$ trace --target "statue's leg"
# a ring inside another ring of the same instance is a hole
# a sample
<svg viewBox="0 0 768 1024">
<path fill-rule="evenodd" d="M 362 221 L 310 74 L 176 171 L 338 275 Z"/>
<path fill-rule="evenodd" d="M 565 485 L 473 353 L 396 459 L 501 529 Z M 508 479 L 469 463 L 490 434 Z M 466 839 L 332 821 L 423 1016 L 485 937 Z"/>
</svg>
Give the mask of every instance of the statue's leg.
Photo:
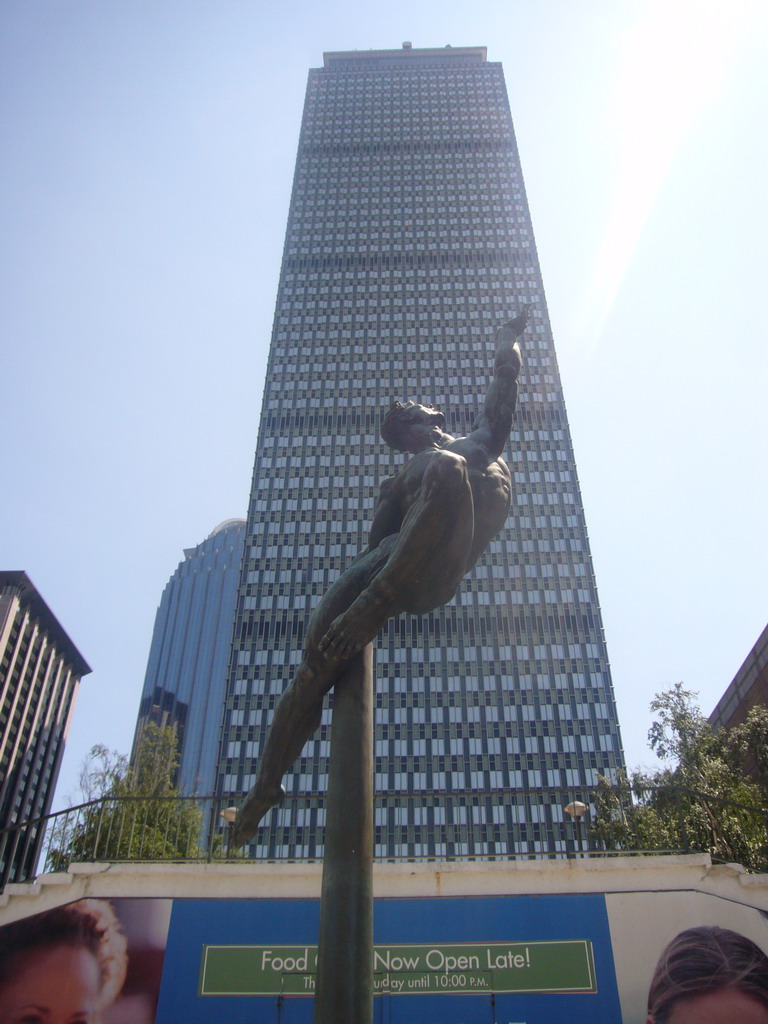
<svg viewBox="0 0 768 1024">
<path fill-rule="evenodd" d="M 304 745 L 320 725 L 324 696 L 332 687 L 346 659 L 332 653 L 326 654 L 319 650 L 318 642 L 334 619 L 353 602 L 386 560 L 388 546 L 386 542 L 383 546 L 357 560 L 329 589 L 310 619 L 305 640 L 303 660 L 279 701 L 261 753 L 256 781 L 239 810 L 232 837 L 234 844 L 241 845 L 253 835 L 260 820 L 285 795 L 280 780 L 299 755 Z"/>
<path fill-rule="evenodd" d="M 465 458 L 439 449 L 434 456 L 424 476 L 419 496 L 411 507 L 380 571 L 333 623 L 319 644 L 323 652 L 349 659 L 375 637 L 387 619 L 402 612 L 421 614 L 440 606 L 451 599 L 466 570 L 474 533 L 473 499 Z"/>
</svg>

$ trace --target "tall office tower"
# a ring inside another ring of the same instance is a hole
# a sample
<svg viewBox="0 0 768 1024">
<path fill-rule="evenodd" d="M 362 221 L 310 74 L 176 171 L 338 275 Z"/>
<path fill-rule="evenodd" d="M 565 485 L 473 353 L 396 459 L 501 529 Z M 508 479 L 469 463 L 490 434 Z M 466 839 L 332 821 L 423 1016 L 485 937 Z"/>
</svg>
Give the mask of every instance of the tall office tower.
<svg viewBox="0 0 768 1024">
<path fill-rule="evenodd" d="M 0 830 L 49 814 L 80 679 L 91 670 L 26 573 L 22 571 L 0 571 Z M 33 825 L 19 838 L 0 839 L 0 884 L 33 875 L 43 831 Z"/>
<path fill-rule="evenodd" d="M 255 781 L 255 763 L 277 700 L 296 669 L 307 616 L 329 584 L 365 544 L 380 482 L 404 463 L 378 439 L 380 417 L 394 399 L 421 399 L 442 408 L 455 436 L 469 432 L 492 377 L 495 330 L 527 302 L 534 308 L 524 339 L 520 402 L 507 456 L 515 484 L 509 522 L 448 606 L 425 616 L 392 619 L 379 637 L 376 653 L 376 855 L 497 856 L 564 851 L 572 833 L 562 810 L 568 791 L 577 794 L 623 765 L 623 756 L 577 478 L 537 257 L 501 66 L 486 61 L 486 48 L 413 49 L 405 43 L 402 50 L 325 53 L 324 66 L 309 73 L 258 439 L 223 735 L 218 792 L 235 803 Z M 329 747 L 329 712 L 286 780 L 290 798 L 263 825 L 249 850 L 256 855 L 315 855 L 321 850 L 323 813 L 316 797 L 326 789 Z"/>
<path fill-rule="evenodd" d="M 242 519 L 230 519 L 223 522 L 203 541 L 194 548 L 184 550 L 184 556 L 165 588 L 157 611 L 133 746 L 134 752 L 147 722 L 174 727 L 177 733 L 179 753 L 178 785 L 182 794 L 208 796 L 213 793 L 236 600 L 245 535 L 246 522 Z"/>
</svg>

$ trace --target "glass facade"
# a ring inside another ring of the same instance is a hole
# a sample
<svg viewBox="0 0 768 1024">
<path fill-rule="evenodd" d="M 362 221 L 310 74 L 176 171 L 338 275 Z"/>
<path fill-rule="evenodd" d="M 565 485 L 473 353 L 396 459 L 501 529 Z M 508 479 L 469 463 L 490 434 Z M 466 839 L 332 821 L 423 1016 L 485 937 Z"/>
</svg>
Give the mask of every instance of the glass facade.
<svg viewBox="0 0 768 1024">
<path fill-rule="evenodd" d="M 378 438 L 380 419 L 393 400 L 418 399 L 443 409 L 452 435 L 467 434 L 490 385 L 496 328 L 528 302 L 533 316 L 524 337 L 520 403 L 506 455 L 515 486 L 508 523 L 447 607 L 427 615 L 390 620 L 376 648 L 376 854 L 380 856 L 504 856 L 564 849 L 563 803 L 545 787 L 576 793 L 624 764 L 580 493 L 537 256 L 501 66 L 486 61 L 484 48 L 405 50 L 326 54 L 323 68 L 310 70 L 283 257 L 257 448 L 221 750 L 218 793 L 234 803 L 253 785 L 256 761 L 276 703 L 299 661 L 304 626 L 319 597 L 365 544 L 380 483 L 405 461 Z M 323 795 L 328 775 L 329 709 L 286 782 L 290 798 L 267 818 L 249 850 L 256 856 L 314 856 L 322 853 Z"/>
<path fill-rule="evenodd" d="M 137 723 L 134 748 L 147 721 L 176 728 L 180 755 L 178 785 L 182 795 L 210 796 L 214 791 L 222 712 L 232 637 L 232 627 L 245 535 L 246 520 L 232 519 L 222 523 L 200 545 L 184 551 L 184 558 L 165 587 L 157 612 Z"/>
</svg>

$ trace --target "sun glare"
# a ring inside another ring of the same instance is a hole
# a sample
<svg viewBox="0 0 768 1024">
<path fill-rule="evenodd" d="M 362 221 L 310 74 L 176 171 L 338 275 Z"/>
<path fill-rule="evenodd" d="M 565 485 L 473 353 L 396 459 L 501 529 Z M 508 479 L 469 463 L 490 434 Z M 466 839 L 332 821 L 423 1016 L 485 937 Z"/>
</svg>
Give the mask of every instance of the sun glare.
<svg viewBox="0 0 768 1024">
<path fill-rule="evenodd" d="M 758 20 L 766 20 L 762 0 L 737 0 L 727 5 L 711 0 L 651 0 L 640 7 L 640 15 L 622 39 L 621 76 L 611 108 L 609 123 L 617 155 L 615 186 L 607 202 L 605 227 L 589 283 L 583 316 L 583 329 L 578 333 L 596 344 L 627 272 L 644 227 L 670 169 L 682 151 L 696 123 L 727 84 L 741 46 Z"/>
</svg>

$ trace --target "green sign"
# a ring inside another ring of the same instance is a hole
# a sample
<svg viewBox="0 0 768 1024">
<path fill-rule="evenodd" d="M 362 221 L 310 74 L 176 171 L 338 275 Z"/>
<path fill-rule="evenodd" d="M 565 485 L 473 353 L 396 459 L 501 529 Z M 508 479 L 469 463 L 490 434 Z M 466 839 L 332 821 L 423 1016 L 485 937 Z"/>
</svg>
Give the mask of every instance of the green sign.
<svg viewBox="0 0 768 1024">
<path fill-rule="evenodd" d="M 465 994 L 483 992 L 595 993 L 596 989 L 592 944 L 587 940 L 566 941 L 379 946 L 374 951 L 374 986 L 377 994 Z M 203 948 L 199 991 L 202 996 L 313 995 L 318 948 L 312 946 L 226 946 L 208 945 Z"/>
</svg>

